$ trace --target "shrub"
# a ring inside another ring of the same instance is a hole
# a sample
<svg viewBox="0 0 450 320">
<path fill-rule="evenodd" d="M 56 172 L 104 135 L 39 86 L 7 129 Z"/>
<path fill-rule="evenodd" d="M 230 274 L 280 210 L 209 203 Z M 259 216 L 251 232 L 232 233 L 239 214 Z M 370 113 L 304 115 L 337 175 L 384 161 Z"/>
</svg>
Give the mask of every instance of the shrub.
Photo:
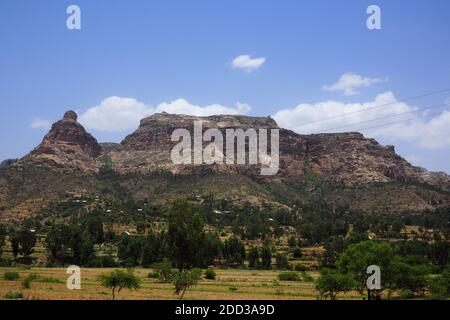
<svg viewBox="0 0 450 320">
<path fill-rule="evenodd" d="M 304 271 L 301 273 L 303 281 L 306 282 L 314 282 L 314 278 L 310 275 Z"/>
<path fill-rule="evenodd" d="M 114 268 L 118 267 L 118 263 L 115 261 L 113 257 L 109 256 L 99 256 L 90 263 L 90 267 L 103 268 Z"/>
<path fill-rule="evenodd" d="M 326 270 L 322 270 L 321 274 L 317 281 L 316 286 L 316 290 L 320 292 L 320 297 L 325 299 L 329 298 L 336 301 L 338 293 L 343 292 L 348 292 L 355 288 L 356 283 L 350 274 L 342 274 L 335 270 Z"/>
<path fill-rule="evenodd" d="M 17 272 L 6 272 L 4 275 L 4 280 L 9 281 L 15 281 L 19 279 L 20 277 L 19 273 Z"/>
<path fill-rule="evenodd" d="M 0 267 L 11 267 L 13 264 L 13 262 L 11 258 L 9 257 L 0 257 Z"/>
<path fill-rule="evenodd" d="M 23 299 L 23 293 L 20 291 L 8 291 L 4 296 L 5 299 L 11 299 L 9 300 L 19 299 Z"/>
<path fill-rule="evenodd" d="M 400 294 L 400 298 L 403 299 L 411 299 L 415 298 L 415 294 L 412 290 L 408 289 L 405 289 L 401 290 Z"/>
<path fill-rule="evenodd" d="M 194 269 L 187 271 L 187 270 L 175 272 L 173 276 L 173 283 L 175 287 L 175 294 L 180 296 L 180 300 L 182 300 L 184 296 L 186 291 L 190 288 L 196 286 L 200 280 L 201 274 L 202 276 L 202 271 L 199 269 Z"/>
<path fill-rule="evenodd" d="M 204 273 L 205 275 L 205 279 L 211 280 L 215 280 L 217 275 L 215 271 L 212 269 L 207 269 L 207 271 L 206 269 Z"/>
<path fill-rule="evenodd" d="M 278 279 L 281 281 L 301 281 L 299 274 L 295 272 L 283 272 L 278 275 Z"/>
<path fill-rule="evenodd" d="M 297 271 L 302 272 L 308 271 L 308 267 L 303 264 L 296 264 L 294 268 L 296 272 Z"/>
<path fill-rule="evenodd" d="M 164 261 L 155 265 L 154 266 L 154 272 L 148 276 L 150 277 L 150 275 L 154 276 L 164 283 L 171 283 L 174 277 L 174 271 L 173 271 L 171 263 L 167 260 Z"/>
<path fill-rule="evenodd" d="M 48 283 L 64 283 L 64 281 L 60 279 L 54 278 L 40 278 L 36 280 L 37 282 Z"/>
<path fill-rule="evenodd" d="M 296 259 L 302 258 L 303 255 L 302 250 L 300 247 L 296 247 L 293 251 L 293 254 L 294 258 L 298 258 Z"/>
<path fill-rule="evenodd" d="M 25 289 L 30 289 L 31 285 L 31 282 L 39 278 L 39 275 L 36 273 L 30 273 L 27 277 L 22 280 L 22 288 Z"/>
<path fill-rule="evenodd" d="M 285 270 L 289 268 L 289 266 L 287 256 L 286 254 L 278 253 L 276 257 L 276 264 L 278 269 L 281 270 Z"/>
<path fill-rule="evenodd" d="M 238 288 L 234 287 L 229 287 L 229 290 L 233 292 L 238 291 Z"/>
</svg>

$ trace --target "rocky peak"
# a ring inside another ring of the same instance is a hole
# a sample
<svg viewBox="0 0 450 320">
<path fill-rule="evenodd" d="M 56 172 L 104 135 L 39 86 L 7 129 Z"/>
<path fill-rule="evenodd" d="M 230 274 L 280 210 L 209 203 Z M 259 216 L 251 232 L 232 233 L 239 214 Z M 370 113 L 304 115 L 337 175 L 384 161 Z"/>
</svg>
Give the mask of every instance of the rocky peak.
<svg viewBox="0 0 450 320">
<path fill-rule="evenodd" d="M 77 121 L 78 116 L 77 116 L 76 112 L 75 112 L 71 110 L 66 112 L 65 113 L 63 117 L 63 120 L 68 120 Z"/>
<path fill-rule="evenodd" d="M 44 138 L 41 144 L 20 162 L 30 162 L 40 164 L 46 164 L 63 169 L 79 169 L 90 172 L 97 171 L 96 158 L 101 155 L 101 147 L 95 138 L 87 132 L 81 124 L 77 122 L 77 114 L 73 111 L 67 111 L 61 120 L 53 124 L 51 129 Z"/>
</svg>

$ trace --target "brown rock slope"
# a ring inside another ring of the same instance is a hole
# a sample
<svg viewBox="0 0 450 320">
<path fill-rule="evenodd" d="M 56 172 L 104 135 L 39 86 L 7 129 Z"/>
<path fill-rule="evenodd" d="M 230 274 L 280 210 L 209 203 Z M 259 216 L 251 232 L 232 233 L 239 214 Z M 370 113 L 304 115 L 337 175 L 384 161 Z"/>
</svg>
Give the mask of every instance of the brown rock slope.
<svg viewBox="0 0 450 320">
<path fill-rule="evenodd" d="M 98 166 L 95 159 L 100 156 L 102 148 L 94 137 L 85 131 L 82 125 L 77 122 L 77 115 L 74 111 L 69 111 L 64 114 L 64 118 L 54 124 L 49 132 L 44 138 L 41 144 L 28 155 L 19 161 L 19 164 L 26 164 L 45 165 L 62 170 L 71 170 L 78 169 L 84 172 L 98 172 Z"/>
<path fill-rule="evenodd" d="M 269 117 L 227 116 L 196 117 L 183 115 L 157 114 L 142 120 L 138 129 L 123 140 L 121 144 L 99 144 L 78 122 L 75 112 L 67 112 L 63 119 L 54 124 L 39 146 L 18 162 L 0 170 L 0 220 L 37 213 L 48 204 L 66 200 L 73 194 L 94 194 L 107 197 L 132 197 L 136 200 L 149 199 L 157 203 L 170 201 L 176 197 L 213 192 L 220 196 L 239 201 L 247 200 L 255 203 L 270 202 L 291 205 L 295 200 L 306 201 L 324 200 L 339 205 L 346 205 L 369 213 L 378 212 L 398 213 L 404 211 L 422 212 L 429 209 L 450 204 L 450 177 L 442 173 L 431 173 L 424 169 L 415 167 L 395 153 L 394 147 L 382 145 L 357 133 L 300 135 L 288 130 L 280 129 L 280 172 L 275 176 L 262 177 L 257 166 L 219 165 L 174 165 L 169 158 L 175 142 L 171 141 L 172 132 L 177 129 L 186 129 L 192 133 L 195 119 L 203 122 L 203 129 L 216 128 L 223 132 L 227 129 L 278 129 L 276 122 Z M 97 174 L 101 168 L 106 166 L 115 170 L 118 174 Z"/>
</svg>

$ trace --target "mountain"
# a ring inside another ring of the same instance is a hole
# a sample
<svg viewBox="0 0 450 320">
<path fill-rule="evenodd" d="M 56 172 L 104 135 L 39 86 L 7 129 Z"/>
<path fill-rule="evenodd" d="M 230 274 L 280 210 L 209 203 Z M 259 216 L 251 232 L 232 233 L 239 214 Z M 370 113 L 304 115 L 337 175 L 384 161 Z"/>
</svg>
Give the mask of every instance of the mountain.
<svg viewBox="0 0 450 320">
<path fill-rule="evenodd" d="M 450 205 L 450 177 L 443 173 L 435 173 L 413 166 L 397 154 L 393 146 L 383 146 L 373 139 L 368 139 L 359 133 L 301 135 L 279 127 L 271 117 L 221 116 L 200 117 L 162 113 L 153 115 L 142 120 L 138 129 L 119 144 L 111 143 L 100 143 L 79 124 L 75 112 L 69 110 L 61 120 L 55 123 L 40 145 L 19 161 L 0 170 L 0 220 L 20 219 L 42 211 L 46 206 L 70 199 L 75 195 L 97 196 L 107 198 L 130 198 L 138 201 L 147 199 L 155 203 L 164 203 L 181 196 L 188 196 L 214 193 L 218 196 L 236 201 L 249 201 L 255 204 L 271 203 L 282 206 L 290 206 L 296 201 L 324 201 L 336 205 L 342 205 L 368 213 L 423 212 L 437 207 Z M 193 136 L 194 121 L 201 121 L 203 130 L 214 128 L 226 135 L 227 129 L 279 129 L 279 170 L 276 176 L 261 176 L 259 165 L 222 164 L 218 165 L 174 165 L 170 157 L 173 147 L 178 143 L 170 140 L 175 129 L 184 129 Z"/>
<path fill-rule="evenodd" d="M 85 131 L 82 125 L 77 122 L 77 114 L 73 111 L 68 111 L 64 114 L 63 118 L 54 124 L 49 132 L 44 138 L 41 144 L 37 147 L 28 155 L 19 161 L 19 164 L 26 164 L 45 165 L 62 170 L 67 170 L 78 169 L 85 172 L 98 172 L 98 166 L 95 161 L 102 153 L 102 148 L 94 137 Z"/>
<path fill-rule="evenodd" d="M 12 165 L 18 161 L 18 159 L 7 159 L 3 161 L 0 164 L 0 169 L 6 168 L 8 166 Z"/>
</svg>

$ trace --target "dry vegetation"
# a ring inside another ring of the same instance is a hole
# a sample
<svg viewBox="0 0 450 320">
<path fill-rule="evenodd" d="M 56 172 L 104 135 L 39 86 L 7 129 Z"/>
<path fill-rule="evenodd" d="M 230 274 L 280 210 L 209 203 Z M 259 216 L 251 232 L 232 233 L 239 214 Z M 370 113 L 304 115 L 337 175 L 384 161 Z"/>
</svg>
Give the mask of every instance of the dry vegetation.
<svg viewBox="0 0 450 320">
<path fill-rule="evenodd" d="M 202 280 L 197 287 L 189 290 L 186 294 L 185 299 L 192 300 L 209 300 L 213 299 L 224 300 L 264 300 L 268 299 L 281 300 L 314 300 L 318 298 L 313 282 L 286 282 L 277 280 L 278 271 L 229 270 L 217 270 L 217 280 Z M 66 286 L 66 280 L 68 276 L 63 268 L 0 268 L 0 299 L 5 299 L 5 294 L 9 291 L 22 291 L 25 299 L 50 300 L 100 300 L 111 299 L 111 294 L 109 290 L 100 286 L 98 276 L 111 270 L 105 269 L 82 269 L 82 290 L 68 290 Z M 120 300 L 167 300 L 178 299 L 173 293 L 172 284 L 161 283 L 157 280 L 147 278 L 148 273 L 152 271 L 148 269 L 136 269 L 135 273 L 142 279 L 142 287 L 136 291 L 122 291 L 116 298 Z M 20 281 L 7 281 L 3 280 L 3 273 L 12 271 L 19 272 L 22 280 L 30 273 L 38 273 L 39 277 L 36 281 L 32 282 L 30 289 L 23 289 Z M 360 299 L 359 294 L 355 292 L 339 297 L 343 299 Z M 309 273 L 312 277 L 317 278 L 318 273 Z"/>
</svg>

